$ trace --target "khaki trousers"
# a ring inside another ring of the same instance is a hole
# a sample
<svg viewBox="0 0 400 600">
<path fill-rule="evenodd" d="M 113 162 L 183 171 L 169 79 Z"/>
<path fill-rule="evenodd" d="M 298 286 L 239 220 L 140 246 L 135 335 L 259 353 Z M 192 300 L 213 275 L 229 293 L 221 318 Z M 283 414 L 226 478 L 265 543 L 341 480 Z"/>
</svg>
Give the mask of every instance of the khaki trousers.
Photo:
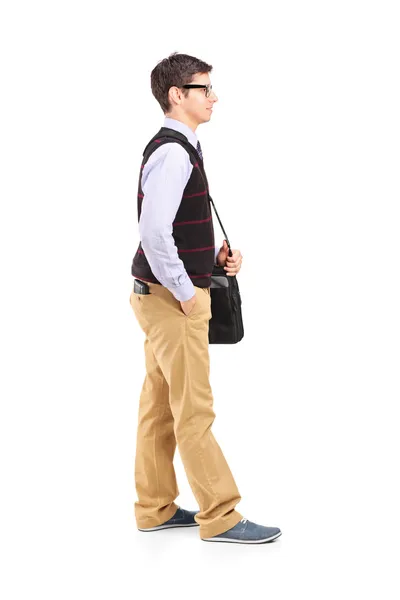
<svg viewBox="0 0 400 600">
<path fill-rule="evenodd" d="M 135 503 L 135 515 L 138 528 L 145 528 L 160 525 L 172 517 L 178 508 L 174 501 L 179 494 L 173 463 L 174 453 L 177 445 L 188 480 L 201 511 L 194 517 L 198 523 L 200 537 L 210 537 L 228 530 L 242 520 L 242 515 L 234 509 L 241 497 L 225 458 L 211 430 L 215 415 L 213 408 L 213 396 L 209 381 L 208 327 L 211 316 L 211 302 L 210 289 L 195 286 L 196 303 L 187 317 L 183 311 L 179 302 L 167 288 L 157 283 L 148 283 L 151 293 L 143 295 L 132 291 L 130 303 L 139 324 L 146 336 L 144 344 L 146 373 L 140 397 L 135 464 L 135 483 L 138 499 Z"/>
</svg>

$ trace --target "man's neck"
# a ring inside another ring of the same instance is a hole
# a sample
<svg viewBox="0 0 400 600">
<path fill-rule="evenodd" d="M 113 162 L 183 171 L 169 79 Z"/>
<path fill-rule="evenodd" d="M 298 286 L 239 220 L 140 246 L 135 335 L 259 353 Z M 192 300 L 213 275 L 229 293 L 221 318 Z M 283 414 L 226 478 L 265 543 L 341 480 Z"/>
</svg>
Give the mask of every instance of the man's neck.
<svg viewBox="0 0 400 600">
<path fill-rule="evenodd" d="M 184 117 L 171 115 L 172 114 L 165 114 L 165 117 L 168 118 L 174 119 L 183 123 L 189 127 L 195 134 L 198 124 L 193 122 L 189 119 Z"/>
</svg>

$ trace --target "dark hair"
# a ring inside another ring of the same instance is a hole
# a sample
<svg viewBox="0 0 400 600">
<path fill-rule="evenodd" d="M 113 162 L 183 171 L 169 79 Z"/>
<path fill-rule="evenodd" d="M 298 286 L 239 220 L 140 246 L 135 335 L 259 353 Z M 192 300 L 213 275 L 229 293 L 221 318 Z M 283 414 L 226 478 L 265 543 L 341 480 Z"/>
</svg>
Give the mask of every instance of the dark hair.
<svg viewBox="0 0 400 600">
<path fill-rule="evenodd" d="M 161 60 L 151 72 L 151 89 L 154 96 L 159 103 L 165 115 L 171 108 L 168 96 L 168 92 L 171 86 L 183 87 L 181 86 L 191 83 L 193 76 L 198 73 L 207 73 L 212 71 L 212 66 L 190 55 L 174 52 L 167 58 Z M 181 90 L 186 98 L 190 89 Z"/>
</svg>

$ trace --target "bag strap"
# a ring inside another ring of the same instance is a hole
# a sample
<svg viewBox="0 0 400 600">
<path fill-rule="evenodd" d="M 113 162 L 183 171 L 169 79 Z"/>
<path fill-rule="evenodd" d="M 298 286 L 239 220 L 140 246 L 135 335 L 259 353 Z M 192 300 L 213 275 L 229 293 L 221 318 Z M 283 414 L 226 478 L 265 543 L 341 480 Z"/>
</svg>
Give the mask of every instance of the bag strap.
<svg viewBox="0 0 400 600">
<path fill-rule="evenodd" d="M 184 146 L 187 151 L 197 162 L 200 161 L 203 166 L 203 162 L 197 151 L 189 141 L 187 137 L 182 133 L 170 128 L 162 127 L 159 132 L 155 135 L 146 147 L 143 156 L 146 152 L 147 148 L 153 141 L 161 136 L 172 138 L 177 138 L 181 140 Z M 217 211 L 213 200 L 209 192 L 209 188 L 208 183 L 204 177 L 201 169 L 198 169 L 205 184 L 209 200 L 212 204 L 213 208 L 225 237 L 229 250 L 229 256 L 233 255 L 228 237 L 223 226 Z"/>
</svg>

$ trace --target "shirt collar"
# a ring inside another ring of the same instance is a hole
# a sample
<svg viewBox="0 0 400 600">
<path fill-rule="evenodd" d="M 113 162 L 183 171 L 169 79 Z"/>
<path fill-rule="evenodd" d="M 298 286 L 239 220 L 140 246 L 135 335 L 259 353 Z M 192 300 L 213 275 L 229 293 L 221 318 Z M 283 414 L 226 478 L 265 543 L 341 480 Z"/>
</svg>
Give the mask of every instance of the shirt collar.
<svg viewBox="0 0 400 600">
<path fill-rule="evenodd" d="M 177 130 L 188 138 L 189 142 L 193 145 L 196 150 L 197 146 L 198 139 L 196 135 L 190 127 L 184 123 L 178 120 L 169 117 L 165 117 L 163 126 L 166 127 Z"/>
</svg>

